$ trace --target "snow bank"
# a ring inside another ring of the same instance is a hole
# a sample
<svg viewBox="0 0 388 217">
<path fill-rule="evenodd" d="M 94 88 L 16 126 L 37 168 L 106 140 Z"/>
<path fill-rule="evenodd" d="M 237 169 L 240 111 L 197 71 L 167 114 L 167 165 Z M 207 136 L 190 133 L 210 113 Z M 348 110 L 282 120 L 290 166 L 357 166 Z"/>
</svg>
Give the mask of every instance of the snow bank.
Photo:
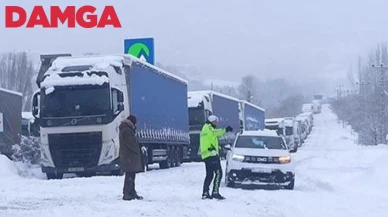
<svg viewBox="0 0 388 217">
<path fill-rule="evenodd" d="M 18 178 L 18 170 L 15 164 L 5 156 L 4 155 L 0 155 L 0 182 L 6 180 L 11 180 L 17 178 Z"/>
</svg>

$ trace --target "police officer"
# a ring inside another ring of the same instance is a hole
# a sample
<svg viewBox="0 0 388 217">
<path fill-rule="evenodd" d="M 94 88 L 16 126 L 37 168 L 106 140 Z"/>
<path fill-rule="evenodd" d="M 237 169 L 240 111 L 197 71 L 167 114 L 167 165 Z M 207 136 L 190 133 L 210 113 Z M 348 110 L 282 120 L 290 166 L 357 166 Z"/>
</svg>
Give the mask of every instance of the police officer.
<svg viewBox="0 0 388 217">
<path fill-rule="evenodd" d="M 216 116 L 212 115 L 208 117 L 208 121 L 203 126 L 200 136 L 200 141 L 201 159 L 205 162 L 206 168 L 206 177 L 204 183 L 203 190 L 202 199 L 211 199 L 213 198 L 222 200 L 226 198 L 219 193 L 219 189 L 222 177 L 222 170 L 220 160 L 220 148 L 218 142 L 218 138 L 224 135 L 225 133 L 233 131 L 232 127 L 229 126 L 224 129 L 217 129 L 218 119 Z M 212 196 L 209 192 L 209 188 L 214 177 Z"/>
</svg>

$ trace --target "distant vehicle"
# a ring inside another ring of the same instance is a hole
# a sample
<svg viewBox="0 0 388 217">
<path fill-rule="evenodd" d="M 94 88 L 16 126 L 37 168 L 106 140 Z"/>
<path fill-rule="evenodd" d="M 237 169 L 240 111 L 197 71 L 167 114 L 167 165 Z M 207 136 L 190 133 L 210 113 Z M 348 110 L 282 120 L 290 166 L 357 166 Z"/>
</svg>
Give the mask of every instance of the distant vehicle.
<svg viewBox="0 0 388 217">
<path fill-rule="evenodd" d="M 208 90 L 204 91 L 188 91 L 188 108 L 189 118 L 190 140 L 189 156 L 191 161 L 197 161 L 201 160 L 199 146 L 199 138 L 201 130 L 210 115 L 216 115 L 219 119 L 219 128 L 224 128 L 230 125 L 234 129 L 234 133 L 228 133 L 219 139 L 219 143 L 222 148 L 222 157 L 226 157 L 226 151 L 224 148 L 225 145 L 234 143 L 235 137 L 241 126 L 240 119 L 240 101 L 236 98 L 213 91 Z"/>
<path fill-rule="evenodd" d="M 313 110 L 314 114 L 318 114 L 321 113 L 321 101 L 319 100 L 315 100 L 312 102 L 313 106 Z"/>
<path fill-rule="evenodd" d="M 143 147 L 142 152 L 145 165 L 156 163 L 162 168 L 166 168 L 180 166 L 189 144 L 189 132 L 187 102 L 187 81 L 129 55 L 95 56 L 88 56 L 72 57 L 65 55 L 41 55 L 41 66 L 37 80 L 39 91 L 34 94 L 33 103 L 33 116 L 39 120 L 41 135 L 42 171 L 47 174 L 48 179 L 61 179 L 64 173 L 75 173 L 81 176 L 92 176 L 97 173 L 105 173 L 116 175 L 121 175 L 119 157 L 119 128 L 121 121 L 131 114 L 137 115 L 137 136 Z"/>
<path fill-rule="evenodd" d="M 323 95 L 319 94 L 315 94 L 317 95 L 314 95 L 314 100 L 323 100 Z"/>
<path fill-rule="evenodd" d="M 0 154 L 6 155 L 7 157 L 11 158 L 13 152 L 11 147 L 16 144 L 20 144 L 21 139 L 20 137 L 22 129 L 21 125 L 22 121 L 21 113 L 22 107 L 22 94 L 18 92 L 13 91 L 1 88 L 0 89 Z"/>
<path fill-rule="evenodd" d="M 302 109 L 302 111 L 303 113 L 308 112 L 313 112 L 314 110 L 314 105 L 310 103 L 308 104 L 303 104 Z"/>
<path fill-rule="evenodd" d="M 294 131 L 294 123 L 291 121 L 286 121 L 285 118 L 277 118 L 273 119 L 266 119 L 265 122 L 265 128 L 267 129 L 276 131 L 278 134 L 284 137 L 287 144 L 287 145 L 291 150 L 296 152 L 298 148 L 298 146 L 295 142 Z"/>
<path fill-rule="evenodd" d="M 297 118 L 289 117 L 284 119 L 289 122 L 291 123 L 289 124 L 293 123 L 294 140 L 297 147 L 301 147 L 303 142 L 304 142 L 304 138 L 302 138 L 302 123 L 297 120 L 295 119 Z"/>
<path fill-rule="evenodd" d="M 265 129 L 265 110 L 253 104 L 243 100 L 240 100 L 240 111 L 241 129 L 246 131 L 261 130 Z"/>
<path fill-rule="evenodd" d="M 237 136 L 236 140 L 228 155 L 226 165 L 226 185 L 229 187 L 236 187 L 236 185 L 273 185 L 282 186 L 283 188 L 293 190 L 295 182 L 295 164 L 291 157 L 290 152 L 283 138 L 276 133 L 276 131 L 270 130 L 265 130 L 261 131 L 245 131 Z"/>
<path fill-rule="evenodd" d="M 296 121 L 298 121 L 300 129 L 300 136 L 302 144 L 304 143 L 308 136 L 309 126 L 309 121 L 307 116 L 303 117 L 305 116 L 298 116 L 294 119 L 296 119 Z"/>
<path fill-rule="evenodd" d="M 306 112 L 304 113 L 303 113 L 297 116 L 298 117 L 306 117 L 308 121 L 308 125 L 307 132 L 308 136 L 310 134 L 314 126 L 314 116 L 312 112 Z"/>
</svg>

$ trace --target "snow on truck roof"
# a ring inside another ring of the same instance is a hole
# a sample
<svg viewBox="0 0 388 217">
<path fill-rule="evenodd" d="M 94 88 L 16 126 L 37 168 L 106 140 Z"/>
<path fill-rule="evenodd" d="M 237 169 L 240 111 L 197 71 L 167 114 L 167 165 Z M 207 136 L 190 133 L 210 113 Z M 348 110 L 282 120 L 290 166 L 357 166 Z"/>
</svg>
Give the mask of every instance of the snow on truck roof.
<svg viewBox="0 0 388 217">
<path fill-rule="evenodd" d="M 16 95 L 23 96 L 22 93 L 10 90 L 6 89 L 0 87 L 0 91 L 12 94 Z"/>
<path fill-rule="evenodd" d="M 251 131 L 245 131 L 241 134 L 239 135 L 244 136 L 257 136 L 274 137 L 279 137 L 279 136 L 276 131 L 272 130 L 264 129 L 265 130 Z"/>
<path fill-rule="evenodd" d="M 240 100 L 240 102 L 248 105 L 264 112 L 265 112 L 265 109 L 262 108 L 258 106 L 248 102 L 244 100 Z"/>
<path fill-rule="evenodd" d="M 118 67 L 120 67 L 124 64 L 130 65 L 134 62 L 142 64 L 153 69 L 160 74 L 161 74 L 174 79 L 182 83 L 186 84 L 188 83 L 186 80 L 153 65 L 139 59 L 131 55 L 123 54 L 117 55 L 103 55 L 87 56 L 59 57 L 53 62 L 52 67 L 48 70 L 57 69 L 62 69 L 67 66 L 84 65 L 92 65 L 96 67 L 101 70 L 101 69 L 109 67 L 111 65 Z"/>
<path fill-rule="evenodd" d="M 273 118 L 271 119 L 265 119 L 265 123 L 279 123 L 285 120 L 283 119 L 285 118 Z"/>
<path fill-rule="evenodd" d="M 191 107 L 197 107 L 200 102 L 202 102 L 204 97 L 206 96 L 215 95 L 219 96 L 223 98 L 229 99 L 233 101 L 239 102 L 239 99 L 214 91 L 210 90 L 203 90 L 201 91 L 189 91 L 188 94 L 188 106 Z"/>
</svg>

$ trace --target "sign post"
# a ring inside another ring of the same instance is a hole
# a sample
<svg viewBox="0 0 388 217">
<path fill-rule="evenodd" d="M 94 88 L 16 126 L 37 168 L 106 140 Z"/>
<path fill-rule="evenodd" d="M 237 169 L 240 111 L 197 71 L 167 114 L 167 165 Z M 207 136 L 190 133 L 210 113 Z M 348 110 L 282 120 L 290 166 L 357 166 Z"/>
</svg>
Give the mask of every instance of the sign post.
<svg viewBox="0 0 388 217">
<path fill-rule="evenodd" d="M 129 54 L 134 56 L 144 61 L 154 65 L 155 64 L 154 55 L 154 39 L 152 38 L 140 38 L 138 39 L 126 39 L 124 42 L 124 50 L 125 54 Z"/>
<path fill-rule="evenodd" d="M 4 126 L 3 115 L 0 111 L 0 132 L 4 132 Z"/>
</svg>

